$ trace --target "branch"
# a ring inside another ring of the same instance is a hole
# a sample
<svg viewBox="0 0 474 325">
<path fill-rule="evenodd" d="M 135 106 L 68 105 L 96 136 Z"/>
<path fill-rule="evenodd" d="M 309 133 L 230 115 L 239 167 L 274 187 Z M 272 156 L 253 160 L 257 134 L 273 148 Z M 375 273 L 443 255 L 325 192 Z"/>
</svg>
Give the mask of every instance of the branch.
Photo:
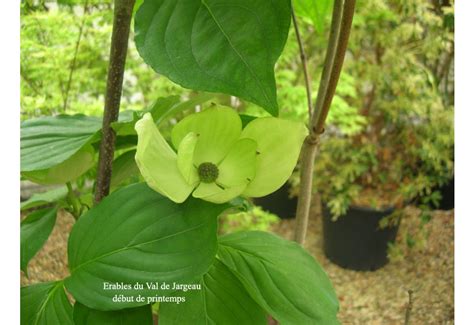
<svg viewBox="0 0 474 325">
<path fill-rule="evenodd" d="M 86 0 L 84 4 L 83 11 L 83 18 L 80 26 L 79 31 L 78 37 L 75 45 L 75 49 L 72 61 L 71 62 L 69 74 L 67 84 L 66 86 L 64 99 L 63 106 L 63 112 L 66 112 L 68 104 L 69 94 L 73 78 L 73 74 L 75 70 L 77 58 L 79 47 L 81 40 L 85 23 L 86 19 L 86 14 L 88 10 L 89 2 L 89 0 Z"/>
<path fill-rule="evenodd" d="M 349 38 L 351 29 L 355 6 L 355 0 L 345 0 L 343 8 L 342 19 L 340 22 L 339 34 L 337 43 L 337 47 L 334 54 L 334 58 L 331 60 L 333 64 L 332 65 L 331 73 L 322 105 L 321 107 L 315 106 L 315 113 L 313 116 L 313 125 L 316 128 L 311 131 L 319 136 L 324 130 L 324 124 L 328 114 L 340 75 L 344 61 Z"/>
<path fill-rule="evenodd" d="M 124 72 L 130 29 L 131 18 L 135 0 L 115 0 L 114 19 L 110 55 L 105 101 L 102 131 L 102 138 L 100 146 L 98 170 L 97 175 L 95 197 L 95 203 L 99 202 L 109 193 L 112 170 L 112 164 L 114 155 L 116 135 L 110 125 L 118 119 Z"/>
<path fill-rule="evenodd" d="M 307 97 L 307 102 L 309 118 L 309 121 L 311 121 L 311 116 L 313 107 L 312 100 L 311 87 L 311 83 L 307 67 L 307 59 L 304 48 L 303 42 L 301 37 L 297 20 L 293 5 L 293 1 L 290 2 L 291 8 L 292 18 L 296 36 L 299 48 L 300 56 L 301 61 L 305 80 L 305 84 Z"/>
<path fill-rule="evenodd" d="M 303 145 L 302 152 L 299 196 L 296 215 L 296 226 L 294 236 L 295 241 L 303 245 L 306 235 L 312 196 L 312 188 L 314 161 L 317 153 L 320 135 L 324 132 L 324 125 L 335 91 L 343 64 L 349 38 L 355 6 L 355 0 L 335 0 L 334 5 L 329 42 L 314 111 L 311 115 L 310 132 Z"/>
</svg>

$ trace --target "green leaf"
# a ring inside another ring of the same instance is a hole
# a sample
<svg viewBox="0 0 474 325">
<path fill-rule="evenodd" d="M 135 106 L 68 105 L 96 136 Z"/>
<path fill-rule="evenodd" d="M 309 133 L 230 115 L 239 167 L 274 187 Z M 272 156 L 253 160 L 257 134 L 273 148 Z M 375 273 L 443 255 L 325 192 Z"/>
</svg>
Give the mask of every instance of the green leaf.
<svg viewBox="0 0 474 325">
<path fill-rule="evenodd" d="M 21 223 L 20 238 L 21 236 L 21 251 L 20 249 L 21 257 L 21 268 L 27 275 L 27 266 L 29 262 L 41 248 L 47 240 L 53 229 L 56 221 L 57 209 L 53 208 L 51 209 L 44 209 L 36 211 L 27 216 Z"/>
<path fill-rule="evenodd" d="M 269 233 L 256 231 L 252 232 L 240 232 L 224 236 L 219 239 L 219 245 L 218 256 L 227 267 L 240 279 L 252 298 L 279 322 L 283 324 L 338 324 L 336 315 L 338 310 L 338 303 L 336 295 L 327 275 L 316 261 L 300 246 L 294 242 L 288 241 Z"/>
<path fill-rule="evenodd" d="M 65 161 L 53 167 L 41 170 L 23 172 L 22 176 L 38 184 L 64 184 L 77 178 L 94 166 L 95 162 L 95 151 L 91 145 L 86 145 Z"/>
<path fill-rule="evenodd" d="M 274 72 L 274 66 L 285 45 L 289 29 L 291 12 L 289 0 L 270 1 L 266 0 L 230 0 L 226 1 L 208 0 L 197 1 L 183 0 L 146 0 L 135 15 L 135 39 L 138 51 L 143 58 L 154 70 L 186 88 L 230 94 L 258 104 L 273 115 L 278 115 L 278 108 Z"/>
<path fill-rule="evenodd" d="M 241 138 L 248 138 L 257 142 L 257 168 L 255 177 L 246 189 L 243 194 L 252 197 L 258 197 L 267 195 L 275 191 L 283 185 L 291 175 L 296 165 L 298 159 L 302 144 L 307 134 L 307 130 L 303 123 L 270 117 L 266 117 L 253 120 L 242 131 Z"/>
<path fill-rule="evenodd" d="M 209 101 L 216 96 L 213 94 L 205 93 L 201 93 L 196 95 L 185 101 L 180 102 L 178 96 L 172 96 L 158 99 L 150 110 L 154 120 L 155 120 L 157 125 L 161 123 L 166 119 L 178 113 L 191 109 L 195 108 L 197 105 L 201 105 Z"/>
<path fill-rule="evenodd" d="M 155 294 L 149 290 L 125 290 L 121 291 L 103 290 L 103 282 L 121 282 L 129 284 L 192 278 L 204 274 L 212 262 L 216 252 L 216 242 L 217 216 L 229 206 L 212 204 L 199 200 L 190 199 L 182 204 L 176 204 L 152 190 L 144 183 L 130 185 L 113 193 L 82 216 L 74 226 L 69 238 L 68 249 L 68 258 L 71 276 L 65 280 L 66 287 L 77 300 L 88 307 L 101 310 L 113 310 L 142 305 L 136 302 L 112 302 L 114 294 L 151 296 Z"/>
<path fill-rule="evenodd" d="M 111 123 L 112 128 L 113 128 L 118 136 L 123 136 L 136 135 L 136 132 L 134 128 L 136 122 L 140 119 L 144 112 L 140 111 L 129 110 L 125 110 L 120 112 L 119 116 L 117 121 Z"/>
<path fill-rule="evenodd" d="M 140 307 L 124 309 L 116 311 L 101 311 L 88 308 L 80 303 L 76 302 L 74 306 L 73 316 L 75 325 L 142 325 L 153 324 L 152 310 L 150 305 L 145 305 Z"/>
<path fill-rule="evenodd" d="M 117 157 L 113 162 L 111 182 L 111 188 L 115 188 L 122 184 L 133 176 L 138 175 L 139 171 L 135 161 L 136 150 L 130 150 Z"/>
<path fill-rule="evenodd" d="M 98 138 L 94 138 L 101 128 L 102 123 L 100 118 L 77 115 L 70 116 L 66 115 L 58 115 L 60 116 L 38 118 L 24 121 L 21 125 L 21 172 L 44 170 L 58 165 L 65 161 L 71 157 L 85 146 Z"/>
<path fill-rule="evenodd" d="M 321 33 L 324 31 L 325 23 L 327 16 L 331 10 L 332 0 L 293 0 L 296 14 L 301 17 L 307 18 L 311 21 L 318 32 Z"/>
<path fill-rule="evenodd" d="M 244 114 L 239 114 L 239 118 L 240 117 L 242 122 L 242 126 L 243 128 L 249 123 L 258 117 Z"/>
<path fill-rule="evenodd" d="M 72 315 L 73 309 L 67 298 L 62 281 L 56 282 L 41 283 L 21 288 L 21 325 L 50 325 L 54 324 L 69 325 L 74 325 Z"/>
<path fill-rule="evenodd" d="M 214 263 L 206 274 L 201 277 L 197 283 L 201 285 L 201 290 L 190 290 L 186 292 L 180 292 L 179 295 L 185 298 L 185 302 L 179 304 L 171 303 L 160 303 L 160 324 L 187 324 L 191 325 L 210 324 L 224 324 L 228 325 L 255 324 L 267 324 L 265 312 L 261 308 L 249 295 L 237 277 L 218 259 Z"/>
<path fill-rule="evenodd" d="M 148 110 L 151 114 L 154 120 L 158 124 L 164 120 L 168 116 L 172 114 L 171 112 L 173 108 L 180 103 L 180 96 L 169 96 L 167 97 L 161 97 L 156 100 L 152 106 Z"/>
<path fill-rule="evenodd" d="M 57 202 L 65 198 L 68 194 L 68 190 L 66 186 L 62 186 L 45 192 L 33 194 L 29 199 L 25 201 L 20 204 L 20 209 L 21 211 L 36 207 L 53 203 Z"/>
<path fill-rule="evenodd" d="M 134 5 L 133 11 L 133 15 L 135 15 L 140 6 L 143 4 L 144 0 L 136 0 L 135 4 Z"/>
<path fill-rule="evenodd" d="M 138 141 L 136 159 L 138 167 L 147 184 L 156 191 L 168 197 L 175 202 L 180 203 L 184 202 L 194 188 L 192 185 L 188 184 L 178 168 L 177 155 L 163 137 L 154 122 L 150 113 L 146 113 L 142 119 L 136 123 L 136 128 L 138 135 Z"/>
</svg>

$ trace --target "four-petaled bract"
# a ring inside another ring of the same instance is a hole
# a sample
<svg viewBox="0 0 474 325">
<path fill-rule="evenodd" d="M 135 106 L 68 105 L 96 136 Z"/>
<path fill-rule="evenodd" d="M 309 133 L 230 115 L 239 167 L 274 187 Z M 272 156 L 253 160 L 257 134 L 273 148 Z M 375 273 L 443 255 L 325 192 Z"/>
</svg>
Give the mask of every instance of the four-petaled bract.
<svg viewBox="0 0 474 325">
<path fill-rule="evenodd" d="M 148 185 L 153 189 L 178 203 L 184 202 L 192 192 L 193 197 L 216 203 L 224 203 L 240 195 L 255 197 L 265 196 L 275 191 L 283 185 L 290 176 L 297 162 L 301 146 L 307 134 L 307 129 L 302 123 L 271 117 L 255 118 L 242 131 L 242 123 L 238 114 L 230 107 L 216 106 L 203 111 L 187 116 L 172 129 L 172 143 L 177 152 L 173 150 L 160 133 L 151 115 L 147 113 L 135 126 L 138 136 L 136 159 L 140 171 Z"/>
</svg>

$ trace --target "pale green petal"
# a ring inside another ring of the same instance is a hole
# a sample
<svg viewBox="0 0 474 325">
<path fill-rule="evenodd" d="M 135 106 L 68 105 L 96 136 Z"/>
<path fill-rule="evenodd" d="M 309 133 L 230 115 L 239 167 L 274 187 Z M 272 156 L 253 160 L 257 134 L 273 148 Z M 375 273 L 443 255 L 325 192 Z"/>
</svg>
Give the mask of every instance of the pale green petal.
<svg viewBox="0 0 474 325">
<path fill-rule="evenodd" d="M 180 171 L 187 183 L 195 187 L 199 181 L 199 177 L 196 169 L 193 163 L 193 158 L 196 145 L 198 137 L 196 133 L 191 132 L 183 138 L 179 145 L 177 157 L 177 161 L 178 167 Z"/>
<path fill-rule="evenodd" d="M 203 183 L 201 182 L 197 188 L 193 193 L 193 197 L 197 198 L 214 203 L 219 204 L 227 202 L 238 196 L 242 193 L 246 186 L 246 184 L 241 185 L 224 189 L 218 186 L 214 183 Z"/>
<path fill-rule="evenodd" d="M 154 122 L 151 114 L 147 113 L 142 119 L 137 122 L 135 126 L 138 136 L 137 152 L 135 158 L 138 166 L 142 175 L 149 186 L 156 191 L 166 196 L 176 203 L 184 202 L 194 188 L 187 183 L 178 169 L 177 162 L 177 155 L 168 144 L 159 131 Z"/>
<path fill-rule="evenodd" d="M 95 163 L 94 157 L 95 153 L 92 146 L 88 145 L 77 152 L 68 159 L 60 164 L 48 169 L 24 172 L 21 174 L 26 178 L 38 184 L 64 184 L 77 178 L 83 174 L 92 167 Z"/>
<path fill-rule="evenodd" d="M 243 194 L 252 197 L 258 197 L 267 195 L 275 191 L 283 185 L 291 175 L 296 165 L 298 159 L 302 144 L 308 132 L 303 123 L 295 122 L 272 117 L 254 119 L 245 128 L 242 133 L 241 138 L 249 138 L 257 141 L 257 154 L 256 174 L 254 179 L 245 190 Z"/>
<path fill-rule="evenodd" d="M 238 114 L 231 108 L 223 106 L 215 106 L 198 113 L 190 115 L 179 122 L 172 130 L 172 141 L 175 148 L 178 148 L 181 141 L 188 133 L 193 132 L 200 135 L 195 149 L 194 160 L 195 166 L 205 162 L 210 162 L 216 164 L 220 163 L 232 146 L 239 138 L 242 126 L 241 120 Z"/>
<path fill-rule="evenodd" d="M 217 182 L 227 187 L 231 187 L 244 184 L 247 185 L 255 178 L 256 169 L 257 143 L 251 139 L 240 139 L 235 144 L 218 167 L 219 171 Z"/>
</svg>

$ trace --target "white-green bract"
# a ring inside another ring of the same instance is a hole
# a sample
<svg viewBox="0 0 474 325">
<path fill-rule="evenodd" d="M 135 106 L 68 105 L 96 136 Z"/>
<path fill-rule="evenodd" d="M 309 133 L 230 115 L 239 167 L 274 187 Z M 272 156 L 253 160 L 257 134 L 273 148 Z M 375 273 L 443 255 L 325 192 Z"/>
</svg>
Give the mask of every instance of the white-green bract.
<svg viewBox="0 0 474 325">
<path fill-rule="evenodd" d="M 307 134 L 307 129 L 302 123 L 271 117 L 255 118 L 242 131 L 242 123 L 238 114 L 231 108 L 223 106 L 216 106 L 200 112 L 190 115 L 179 122 L 172 130 L 172 143 L 177 152 L 174 151 L 161 134 L 149 113 L 145 114 L 136 124 L 135 128 L 138 134 L 138 141 L 136 157 L 137 164 L 145 180 L 150 187 L 177 203 L 184 202 L 190 195 L 214 203 L 224 203 L 240 195 L 252 197 L 260 197 L 270 194 L 282 186 L 290 176 L 297 162 L 301 146 Z"/>
</svg>

